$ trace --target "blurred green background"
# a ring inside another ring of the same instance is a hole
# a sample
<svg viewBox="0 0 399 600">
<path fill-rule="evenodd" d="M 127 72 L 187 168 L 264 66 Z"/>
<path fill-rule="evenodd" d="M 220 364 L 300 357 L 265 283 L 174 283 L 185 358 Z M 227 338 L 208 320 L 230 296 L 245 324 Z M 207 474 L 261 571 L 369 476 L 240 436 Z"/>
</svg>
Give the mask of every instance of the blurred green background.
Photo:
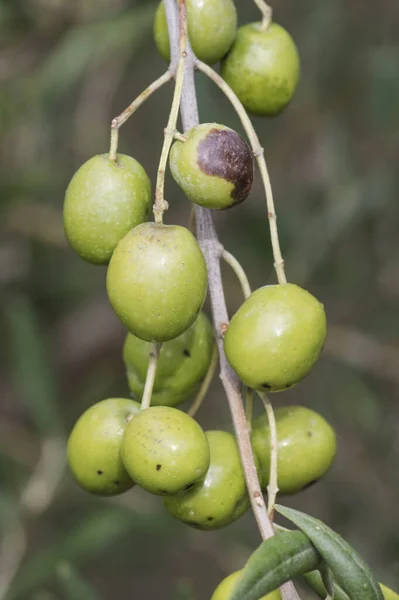
<svg viewBox="0 0 399 600">
<path fill-rule="evenodd" d="M 211 533 L 192 530 L 163 513 L 162 502 L 135 489 L 114 500 L 97 499 L 80 491 L 65 468 L 65 437 L 84 408 L 103 398 L 128 394 L 120 352 L 125 333 L 108 305 L 104 284 L 105 269 L 83 263 L 67 246 L 62 227 L 62 199 L 69 179 L 83 161 L 108 149 L 110 120 L 166 67 L 154 48 L 151 31 L 155 4 L 127 0 L 4 0 L 0 1 L 0 234 L 0 325 L 1 329 L 0 412 L 0 598 L 37 600 L 115 598 L 207 599 L 221 578 L 241 566 L 260 540 L 251 514 L 226 529 Z M 398 170 L 399 142 L 399 13 L 397 0 L 301 0 L 278 0 L 273 16 L 292 33 L 302 56 L 302 79 L 291 106 L 276 120 L 254 120 L 270 168 L 289 280 L 305 286 L 324 302 L 330 323 L 328 343 L 320 361 L 308 378 L 292 390 L 273 396 L 275 404 L 303 404 L 319 411 L 336 427 L 340 450 L 331 472 L 317 485 L 285 502 L 322 519 L 346 537 L 364 555 L 383 582 L 399 589 L 399 442 L 399 313 L 399 181 Z M 273 276 L 264 195 L 258 177 L 247 203 L 215 217 L 224 246 L 241 260 L 255 288 Z M 171 85 L 154 96 L 122 129 L 120 149 L 141 161 L 154 181 L 172 92 Z M 241 130 L 238 120 L 217 89 L 201 75 L 197 76 L 201 120 L 221 122 Z M 217 380 L 198 417 L 205 428 L 231 428 L 227 404 Z M 187 223 L 190 207 L 168 175 L 166 223 Z M 233 274 L 223 269 L 229 309 L 233 312 L 242 300 Z M 257 11 L 249 0 L 236 2 L 241 23 L 257 18 Z"/>
</svg>

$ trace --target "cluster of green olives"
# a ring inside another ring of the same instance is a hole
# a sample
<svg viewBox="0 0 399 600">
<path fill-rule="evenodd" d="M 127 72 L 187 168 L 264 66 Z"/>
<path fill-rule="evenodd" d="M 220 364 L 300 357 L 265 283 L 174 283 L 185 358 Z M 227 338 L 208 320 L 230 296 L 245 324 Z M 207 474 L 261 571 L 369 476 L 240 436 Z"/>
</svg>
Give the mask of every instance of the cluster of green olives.
<svg viewBox="0 0 399 600">
<path fill-rule="evenodd" d="M 123 353 L 126 375 L 132 398 L 107 398 L 88 408 L 74 425 L 68 441 L 68 463 L 80 487 L 94 494 L 105 496 L 117 495 L 137 485 L 153 495 L 162 496 L 165 509 L 178 520 L 205 531 L 224 527 L 244 515 L 250 504 L 236 438 L 229 432 L 218 430 L 204 431 L 195 419 L 182 410 L 180 405 L 198 390 L 211 366 L 216 344 L 210 321 L 202 310 L 207 293 L 207 270 L 202 251 L 194 235 L 185 227 L 151 222 L 151 183 L 143 167 L 134 158 L 119 153 L 114 157 L 104 154 L 89 159 L 73 176 L 65 195 L 64 222 L 67 240 L 79 256 L 92 264 L 107 265 L 106 286 L 111 306 L 127 330 Z M 326 337 L 326 318 L 323 306 L 312 294 L 293 284 L 263 286 L 251 294 L 234 315 L 223 337 L 226 358 L 245 386 L 259 391 L 276 392 L 293 387 L 309 373 L 321 353 Z M 290 101 L 299 78 L 299 57 L 290 35 L 278 24 L 251 23 L 237 30 L 236 10 L 232 0 L 187 0 L 188 34 L 197 58 L 209 64 L 222 60 L 222 75 L 251 114 L 277 115 Z M 223 210 L 239 204 L 249 196 L 254 176 L 254 155 L 245 140 L 234 130 L 216 123 L 202 123 L 174 141 L 169 158 L 170 173 L 190 201 L 208 209 Z M 308 487 L 328 471 L 336 453 L 336 437 L 330 425 L 316 412 L 297 406 L 276 409 L 278 448 L 278 484 L 281 494 L 292 494 Z M 253 420 L 251 439 L 259 480 L 264 491 L 268 484 L 271 457 L 268 421 L 264 415 Z M 170 52 L 164 5 L 161 1 L 156 13 L 154 30 L 157 47 L 167 60 Z M 154 343 L 160 344 L 150 408 L 140 408 Z M 213 600 L 228 599 L 241 571 L 227 577 L 214 592 Z M 278 590 L 264 598 L 279 600 Z"/>
<path fill-rule="evenodd" d="M 222 60 L 221 71 L 222 76 L 236 94 L 247 111 L 254 115 L 265 116 L 276 116 L 290 103 L 298 83 L 300 72 L 300 61 L 298 51 L 292 38 L 284 28 L 273 22 L 267 24 L 260 22 L 249 23 L 237 29 L 237 14 L 233 0 L 186 0 L 188 32 L 192 48 L 198 59 L 211 65 Z M 168 61 L 170 57 L 169 39 L 164 4 L 160 2 L 154 21 L 154 36 L 156 45 L 161 55 Z"/>
</svg>

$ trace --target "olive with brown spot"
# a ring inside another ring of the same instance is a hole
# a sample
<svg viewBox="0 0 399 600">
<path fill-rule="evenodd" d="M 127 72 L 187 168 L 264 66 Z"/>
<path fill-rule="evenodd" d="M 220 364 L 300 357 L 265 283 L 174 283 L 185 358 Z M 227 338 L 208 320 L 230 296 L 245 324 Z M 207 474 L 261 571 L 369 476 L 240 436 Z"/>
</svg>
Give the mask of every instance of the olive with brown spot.
<svg viewBox="0 0 399 600">
<path fill-rule="evenodd" d="M 165 342 L 162 346 L 159 357 L 151 401 L 151 405 L 176 406 L 180 404 L 196 391 L 201 381 L 205 377 L 212 359 L 215 344 L 211 323 L 202 311 L 192 326 L 175 339 Z M 151 343 L 140 339 L 129 332 L 126 338 L 123 351 L 123 355 L 129 387 L 133 393 L 135 398 L 140 400 L 143 394 L 149 361 L 149 355 L 152 347 Z"/>
<path fill-rule="evenodd" d="M 141 339 L 149 341 L 164 342 L 180 335 L 194 323 L 203 305 L 207 291 L 207 272 L 204 258 L 196 240 L 189 230 L 181 226 L 144 223 L 131 230 L 119 243 L 112 257 L 107 272 L 107 291 L 110 302 L 115 312 L 130 332 Z"/>
<path fill-rule="evenodd" d="M 209 445 L 206 436 L 199 424 L 185 413 L 175 408 L 158 406 L 142 410 L 131 420 L 126 428 L 122 444 L 122 459 L 126 469 L 132 479 L 143 488 L 156 495 L 175 494 L 190 487 L 205 476 L 209 466 L 210 458 Z"/>
<path fill-rule="evenodd" d="M 248 509 L 250 504 L 238 449 L 235 437 L 230 433 L 223 431 L 207 431 L 206 435 L 210 449 L 210 466 L 205 479 L 194 486 L 188 491 L 164 499 L 165 508 L 174 516 L 185 523 L 198 529 L 209 530 L 217 529 L 232 523 L 243 515 Z M 258 458 L 254 456 L 258 471 L 260 467 Z"/>
<path fill-rule="evenodd" d="M 252 152 L 247 143 L 233 130 L 225 126 L 214 123 L 204 123 L 190 130 L 185 134 L 186 141 L 176 140 L 172 147 L 170 155 L 170 168 L 174 178 L 190 200 L 203 207 L 220 210 L 229 208 L 244 201 L 250 193 L 254 174 L 254 161 Z"/>
<path fill-rule="evenodd" d="M 324 418 L 316 412 L 307 408 L 299 406 L 277 407 L 275 414 L 277 428 L 278 450 L 278 486 L 281 494 L 293 494 L 313 485 L 328 471 L 336 454 L 337 443 L 334 430 Z M 270 432 L 266 413 L 253 420 L 251 440 L 253 448 L 261 463 L 263 480 L 268 481 L 270 470 Z"/>
<path fill-rule="evenodd" d="M 69 437 L 67 450 L 68 462 L 73 475 L 80 486 L 87 491 L 97 495 L 110 496 L 122 493 L 134 485 L 123 464 L 120 451 L 123 433 L 130 418 L 140 410 L 140 405 L 133 400 L 122 398 L 111 398 L 96 403 L 84 412 L 75 424 Z"/>
</svg>

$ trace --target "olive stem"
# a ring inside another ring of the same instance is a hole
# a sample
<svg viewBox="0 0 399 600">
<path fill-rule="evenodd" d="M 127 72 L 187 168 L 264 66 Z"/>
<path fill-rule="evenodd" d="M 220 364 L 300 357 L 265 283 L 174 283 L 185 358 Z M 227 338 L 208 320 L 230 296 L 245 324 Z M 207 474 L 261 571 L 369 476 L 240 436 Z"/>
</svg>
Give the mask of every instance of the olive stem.
<svg viewBox="0 0 399 600">
<path fill-rule="evenodd" d="M 155 342 L 153 342 L 151 350 L 149 356 L 149 362 L 147 370 L 146 378 L 141 404 L 141 410 L 149 408 L 151 404 L 151 400 L 155 379 L 157 366 L 160 352 L 162 344 Z"/>
<path fill-rule="evenodd" d="M 225 262 L 231 267 L 240 283 L 245 299 L 247 299 L 252 293 L 249 281 L 243 268 L 237 259 L 230 253 L 224 249 L 222 253 L 222 257 Z"/>
<path fill-rule="evenodd" d="M 164 141 L 158 169 L 155 196 L 155 200 L 153 210 L 156 223 L 162 224 L 164 211 L 168 209 L 168 205 L 164 198 L 164 193 L 165 173 L 169 152 L 175 136 L 177 132 L 176 129 L 184 79 L 187 39 L 187 28 L 186 7 L 185 0 L 179 0 L 179 58 L 176 73 L 175 86 L 172 103 L 167 126 L 165 130 Z"/>
<path fill-rule="evenodd" d="M 123 112 L 112 120 L 111 127 L 111 139 L 110 144 L 109 159 L 115 161 L 117 160 L 117 154 L 119 138 L 119 129 L 146 100 L 156 91 L 173 78 L 173 74 L 171 70 L 168 70 L 145 89 L 135 99 Z"/>
<path fill-rule="evenodd" d="M 272 10 L 271 6 L 267 4 L 264 0 L 254 0 L 255 3 L 259 9 L 262 14 L 262 22 L 260 27 L 260 31 L 266 31 L 269 26 L 272 19 Z"/>
<path fill-rule="evenodd" d="M 247 425 L 248 430 L 250 436 L 252 432 L 253 407 L 253 392 L 252 388 L 247 387 L 246 389 L 245 400 L 245 413 Z"/>
<path fill-rule="evenodd" d="M 270 469 L 269 482 L 267 487 L 268 499 L 268 513 L 270 518 L 273 519 L 275 502 L 279 490 L 278 485 L 278 442 L 276 421 L 272 405 L 268 397 L 265 393 L 258 391 L 258 394 L 264 405 L 268 417 L 270 436 Z"/>
<path fill-rule="evenodd" d="M 258 164 L 266 196 L 269 223 L 274 262 L 274 266 L 279 284 L 285 284 L 287 281 L 284 269 L 284 261 L 282 257 L 279 240 L 277 224 L 277 218 L 275 210 L 272 188 L 269 174 L 264 156 L 264 150 L 261 146 L 258 137 L 250 119 L 242 104 L 232 89 L 222 78 L 217 72 L 203 62 L 196 60 L 195 66 L 213 81 L 226 96 L 234 108 L 248 137 L 255 158 Z"/>
<path fill-rule="evenodd" d="M 188 416 L 194 417 L 198 411 L 201 406 L 210 386 L 215 374 L 219 355 L 217 345 L 215 344 L 212 354 L 211 361 L 208 370 L 195 399 L 194 399 L 193 403 L 188 411 Z"/>
<path fill-rule="evenodd" d="M 213 222 L 211 211 L 200 206 L 195 206 L 197 237 L 207 265 L 209 288 L 212 310 L 213 324 L 219 351 L 220 371 L 220 376 L 229 404 L 249 496 L 254 516 L 262 538 L 267 539 L 274 535 L 273 525 L 268 516 L 258 477 L 244 411 L 241 392 L 241 383 L 238 377 L 229 364 L 225 355 L 223 336 L 228 324 L 228 316 L 221 275 L 220 264 L 222 250 Z M 194 77 L 194 64 L 195 58 L 188 40 L 187 47 L 187 56 L 181 102 L 181 110 L 183 129 L 187 131 L 199 123 L 198 111 Z M 175 0 L 164 0 L 171 48 L 172 61 L 177 43 L 176 10 Z M 280 587 L 282 600 L 301 600 L 292 582 L 287 582 Z"/>
</svg>

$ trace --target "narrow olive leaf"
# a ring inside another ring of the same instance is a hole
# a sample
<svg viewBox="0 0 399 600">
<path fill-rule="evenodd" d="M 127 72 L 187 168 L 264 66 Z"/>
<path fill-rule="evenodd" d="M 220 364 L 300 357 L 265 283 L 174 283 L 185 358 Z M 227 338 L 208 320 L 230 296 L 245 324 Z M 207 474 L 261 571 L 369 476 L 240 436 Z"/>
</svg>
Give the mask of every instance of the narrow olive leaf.
<svg viewBox="0 0 399 600">
<path fill-rule="evenodd" d="M 384 600 L 399 600 L 399 594 L 398 594 L 389 588 L 385 586 L 382 584 L 380 584 L 381 589 L 383 594 Z"/>
<path fill-rule="evenodd" d="M 319 570 L 324 587 L 326 591 L 326 595 L 327 595 L 332 598 L 336 597 L 335 596 L 334 591 L 334 584 L 331 572 L 327 564 L 324 562 L 321 566 Z"/>
<path fill-rule="evenodd" d="M 323 582 L 323 580 L 319 571 L 313 571 L 308 573 L 303 576 L 306 582 L 316 593 L 322 600 L 326 600 L 325 599 L 328 593 Z M 334 582 L 334 600 L 350 600 L 348 596 L 336 582 Z"/>
<path fill-rule="evenodd" d="M 303 574 L 318 567 L 321 559 L 320 555 L 305 534 L 299 531 L 287 531 L 264 541 L 248 560 L 244 568 L 243 573 L 232 593 L 231 600 L 256 600 L 273 591 L 284 583 L 299 575 Z"/>
<path fill-rule="evenodd" d="M 99 596 L 92 586 L 85 580 L 81 576 L 74 566 L 67 562 L 61 562 L 56 569 L 58 578 L 67 600 L 99 600 Z"/>
<path fill-rule="evenodd" d="M 307 535 L 331 569 L 335 578 L 352 600 L 384 600 L 380 587 L 369 567 L 350 545 L 338 534 L 332 530 L 321 521 L 299 511 L 278 505 L 276 505 L 276 510 L 292 522 Z"/>
</svg>

